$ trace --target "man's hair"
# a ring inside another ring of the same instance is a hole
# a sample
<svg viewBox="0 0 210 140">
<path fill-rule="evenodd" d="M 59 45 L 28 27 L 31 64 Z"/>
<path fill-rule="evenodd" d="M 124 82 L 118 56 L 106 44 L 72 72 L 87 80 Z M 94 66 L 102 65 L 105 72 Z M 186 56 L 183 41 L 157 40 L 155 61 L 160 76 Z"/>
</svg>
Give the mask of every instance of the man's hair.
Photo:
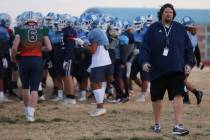
<svg viewBox="0 0 210 140">
<path fill-rule="evenodd" d="M 158 19 L 160 22 L 162 20 L 162 16 L 165 9 L 167 8 L 171 8 L 173 11 L 173 20 L 176 16 L 176 12 L 172 4 L 168 3 L 167 3 L 163 5 L 157 13 Z"/>
</svg>

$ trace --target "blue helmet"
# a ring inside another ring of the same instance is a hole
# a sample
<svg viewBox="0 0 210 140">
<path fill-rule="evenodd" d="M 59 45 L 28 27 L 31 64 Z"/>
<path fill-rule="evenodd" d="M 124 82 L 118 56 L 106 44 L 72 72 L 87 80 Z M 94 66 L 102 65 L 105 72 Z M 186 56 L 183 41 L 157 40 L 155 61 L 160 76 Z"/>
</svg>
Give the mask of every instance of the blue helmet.
<svg viewBox="0 0 210 140">
<path fill-rule="evenodd" d="M 186 27 L 190 27 L 194 28 L 195 27 L 195 23 L 193 19 L 191 17 L 187 16 L 186 16 L 182 19 L 181 23 Z"/>
<path fill-rule="evenodd" d="M 145 19 L 143 16 L 138 16 L 134 19 L 133 23 L 134 25 L 134 29 L 137 31 L 141 30 L 143 28 L 143 24 L 144 25 L 146 20 Z"/>
<path fill-rule="evenodd" d="M 133 28 L 131 22 L 128 20 L 124 20 L 122 21 L 123 27 L 124 32 L 125 31 Z"/>
<path fill-rule="evenodd" d="M 86 32 L 88 32 L 93 28 L 97 27 L 99 23 L 99 21 L 97 15 L 92 14 L 88 14 L 83 17 L 82 18 L 82 26 L 81 24 L 82 28 L 81 26 L 82 30 L 84 30 Z"/>
<path fill-rule="evenodd" d="M 44 25 L 47 27 L 53 27 L 54 25 L 54 23 L 56 19 L 56 14 L 52 12 L 49 12 L 44 18 Z"/>
<path fill-rule="evenodd" d="M 122 32 L 123 24 L 122 26 L 122 21 L 118 19 L 116 19 L 112 21 L 109 29 L 109 33 L 111 37 L 115 37 L 119 36 Z"/>
<path fill-rule="evenodd" d="M 111 23 L 112 19 L 113 18 L 109 15 L 103 14 L 105 15 L 101 15 L 101 17 L 99 19 L 99 27 L 106 32 L 108 29 Z"/>
</svg>

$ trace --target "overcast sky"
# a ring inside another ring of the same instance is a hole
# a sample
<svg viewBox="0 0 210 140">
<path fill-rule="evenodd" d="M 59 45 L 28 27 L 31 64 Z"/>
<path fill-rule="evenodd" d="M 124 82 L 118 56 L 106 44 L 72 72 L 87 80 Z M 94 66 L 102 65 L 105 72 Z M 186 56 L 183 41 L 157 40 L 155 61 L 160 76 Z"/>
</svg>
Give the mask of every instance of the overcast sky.
<svg viewBox="0 0 210 140">
<path fill-rule="evenodd" d="M 93 7 L 126 7 L 128 8 L 133 7 L 138 8 L 142 7 L 151 8 L 160 8 L 160 6 L 168 2 L 173 4 L 175 8 L 202 9 L 210 9 L 210 0 L 0 0 L 1 1 L 0 8 L 0 12 L 5 12 L 11 15 L 13 18 L 24 11 L 29 10 L 33 10 L 45 14 L 51 11 L 58 13 L 70 13 L 71 15 L 78 16 L 87 9 Z"/>
</svg>

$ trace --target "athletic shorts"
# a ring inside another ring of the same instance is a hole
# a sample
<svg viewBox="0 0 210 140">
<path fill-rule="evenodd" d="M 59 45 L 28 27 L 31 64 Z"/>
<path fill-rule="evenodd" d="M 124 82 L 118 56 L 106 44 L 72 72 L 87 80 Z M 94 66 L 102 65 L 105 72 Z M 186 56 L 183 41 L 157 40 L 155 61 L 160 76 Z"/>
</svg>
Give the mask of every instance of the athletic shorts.
<svg viewBox="0 0 210 140">
<path fill-rule="evenodd" d="M 38 91 L 39 84 L 40 84 L 43 72 L 43 62 L 41 57 L 22 57 L 19 63 L 19 69 L 20 79 L 22 84 L 22 88 L 25 89 L 30 89 L 32 91 Z"/>
<path fill-rule="evenodd" d="M 109 76 L 113 75 L 113 70 L 114 72 L 113 67 L 113 65 L 111 64 L 109 65 L 103 66 L 91 68 L 90 79 L 90 81 L 95 83 L 102 82 L 106 81 L 106 77 Z"/>
<path fill-rule="evenodd" d="M 91 61 L 80 61 L 80 63 L 73 63 L 73 67 L 72 72 L 73 76 L 77 79 L 80 84 L 83 80 L 84 79 L 88 78 L 90 74 L 89 74 L 87 70 L 89 67 L 91 63 Z"/>
<path fill-rule="evenodd" d="M 152 81 L 151 80 L 151 85 L 150 89 L 151 93 L 151 101 L 153 101 L 153 102 L 158 100 L 162 100 L 167 89 L 168 93 L 168 97 L 170 101 L 174 99 L 175 96 L 180 95 L 182 96 L 185 92 L 184 91 L 185 84 L 184 83 L 185 77 L 184 73 L 180 72 L 174 72 L 176 73 L 172 73 L 164 75 Z"/>
</svg>

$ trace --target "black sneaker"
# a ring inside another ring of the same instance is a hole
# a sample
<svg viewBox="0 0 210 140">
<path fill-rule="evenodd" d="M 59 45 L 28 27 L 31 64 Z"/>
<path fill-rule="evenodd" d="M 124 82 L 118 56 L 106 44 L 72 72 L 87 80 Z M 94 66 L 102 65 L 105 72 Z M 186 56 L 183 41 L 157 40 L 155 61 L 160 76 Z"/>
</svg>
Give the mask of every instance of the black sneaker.
<svg viewBox="0 0 210 140">
<path fill-rule="evenodd" d="M 174 126 L 172 133 L 173 135 L 177 135 L 184 136 L 189 134 L 189 130 L 185 129 L 182 124 L 177 125 L 179 126 Z"/>
<path fill-rule="evenodd" d="M 200 69 L 203 70 L 204 68 L 204 64 L 202 62 L 200 65 Z"/>
<path fill-rule="evenodd" d="M 151 130 L 155 133 L 160 133 L 161 131 L 161 126 L 159 124 L 155 124 L 155 125 L 151 127 Z"/>
<path fill-rule="evenodd" d="M 197 100 L 197 104 L 200 104 L 202 100 L 203 92 L 201 91 L 197 91 L 195 94 Z"/>
<path fill-rule="evenodd" d="M 187 91 L 185 94 L 184 92 L 183 99 L 183 103 L 186 104 L 190 104 L 191 103 L 189 97 L 189 93 Z"/>
</svg>

